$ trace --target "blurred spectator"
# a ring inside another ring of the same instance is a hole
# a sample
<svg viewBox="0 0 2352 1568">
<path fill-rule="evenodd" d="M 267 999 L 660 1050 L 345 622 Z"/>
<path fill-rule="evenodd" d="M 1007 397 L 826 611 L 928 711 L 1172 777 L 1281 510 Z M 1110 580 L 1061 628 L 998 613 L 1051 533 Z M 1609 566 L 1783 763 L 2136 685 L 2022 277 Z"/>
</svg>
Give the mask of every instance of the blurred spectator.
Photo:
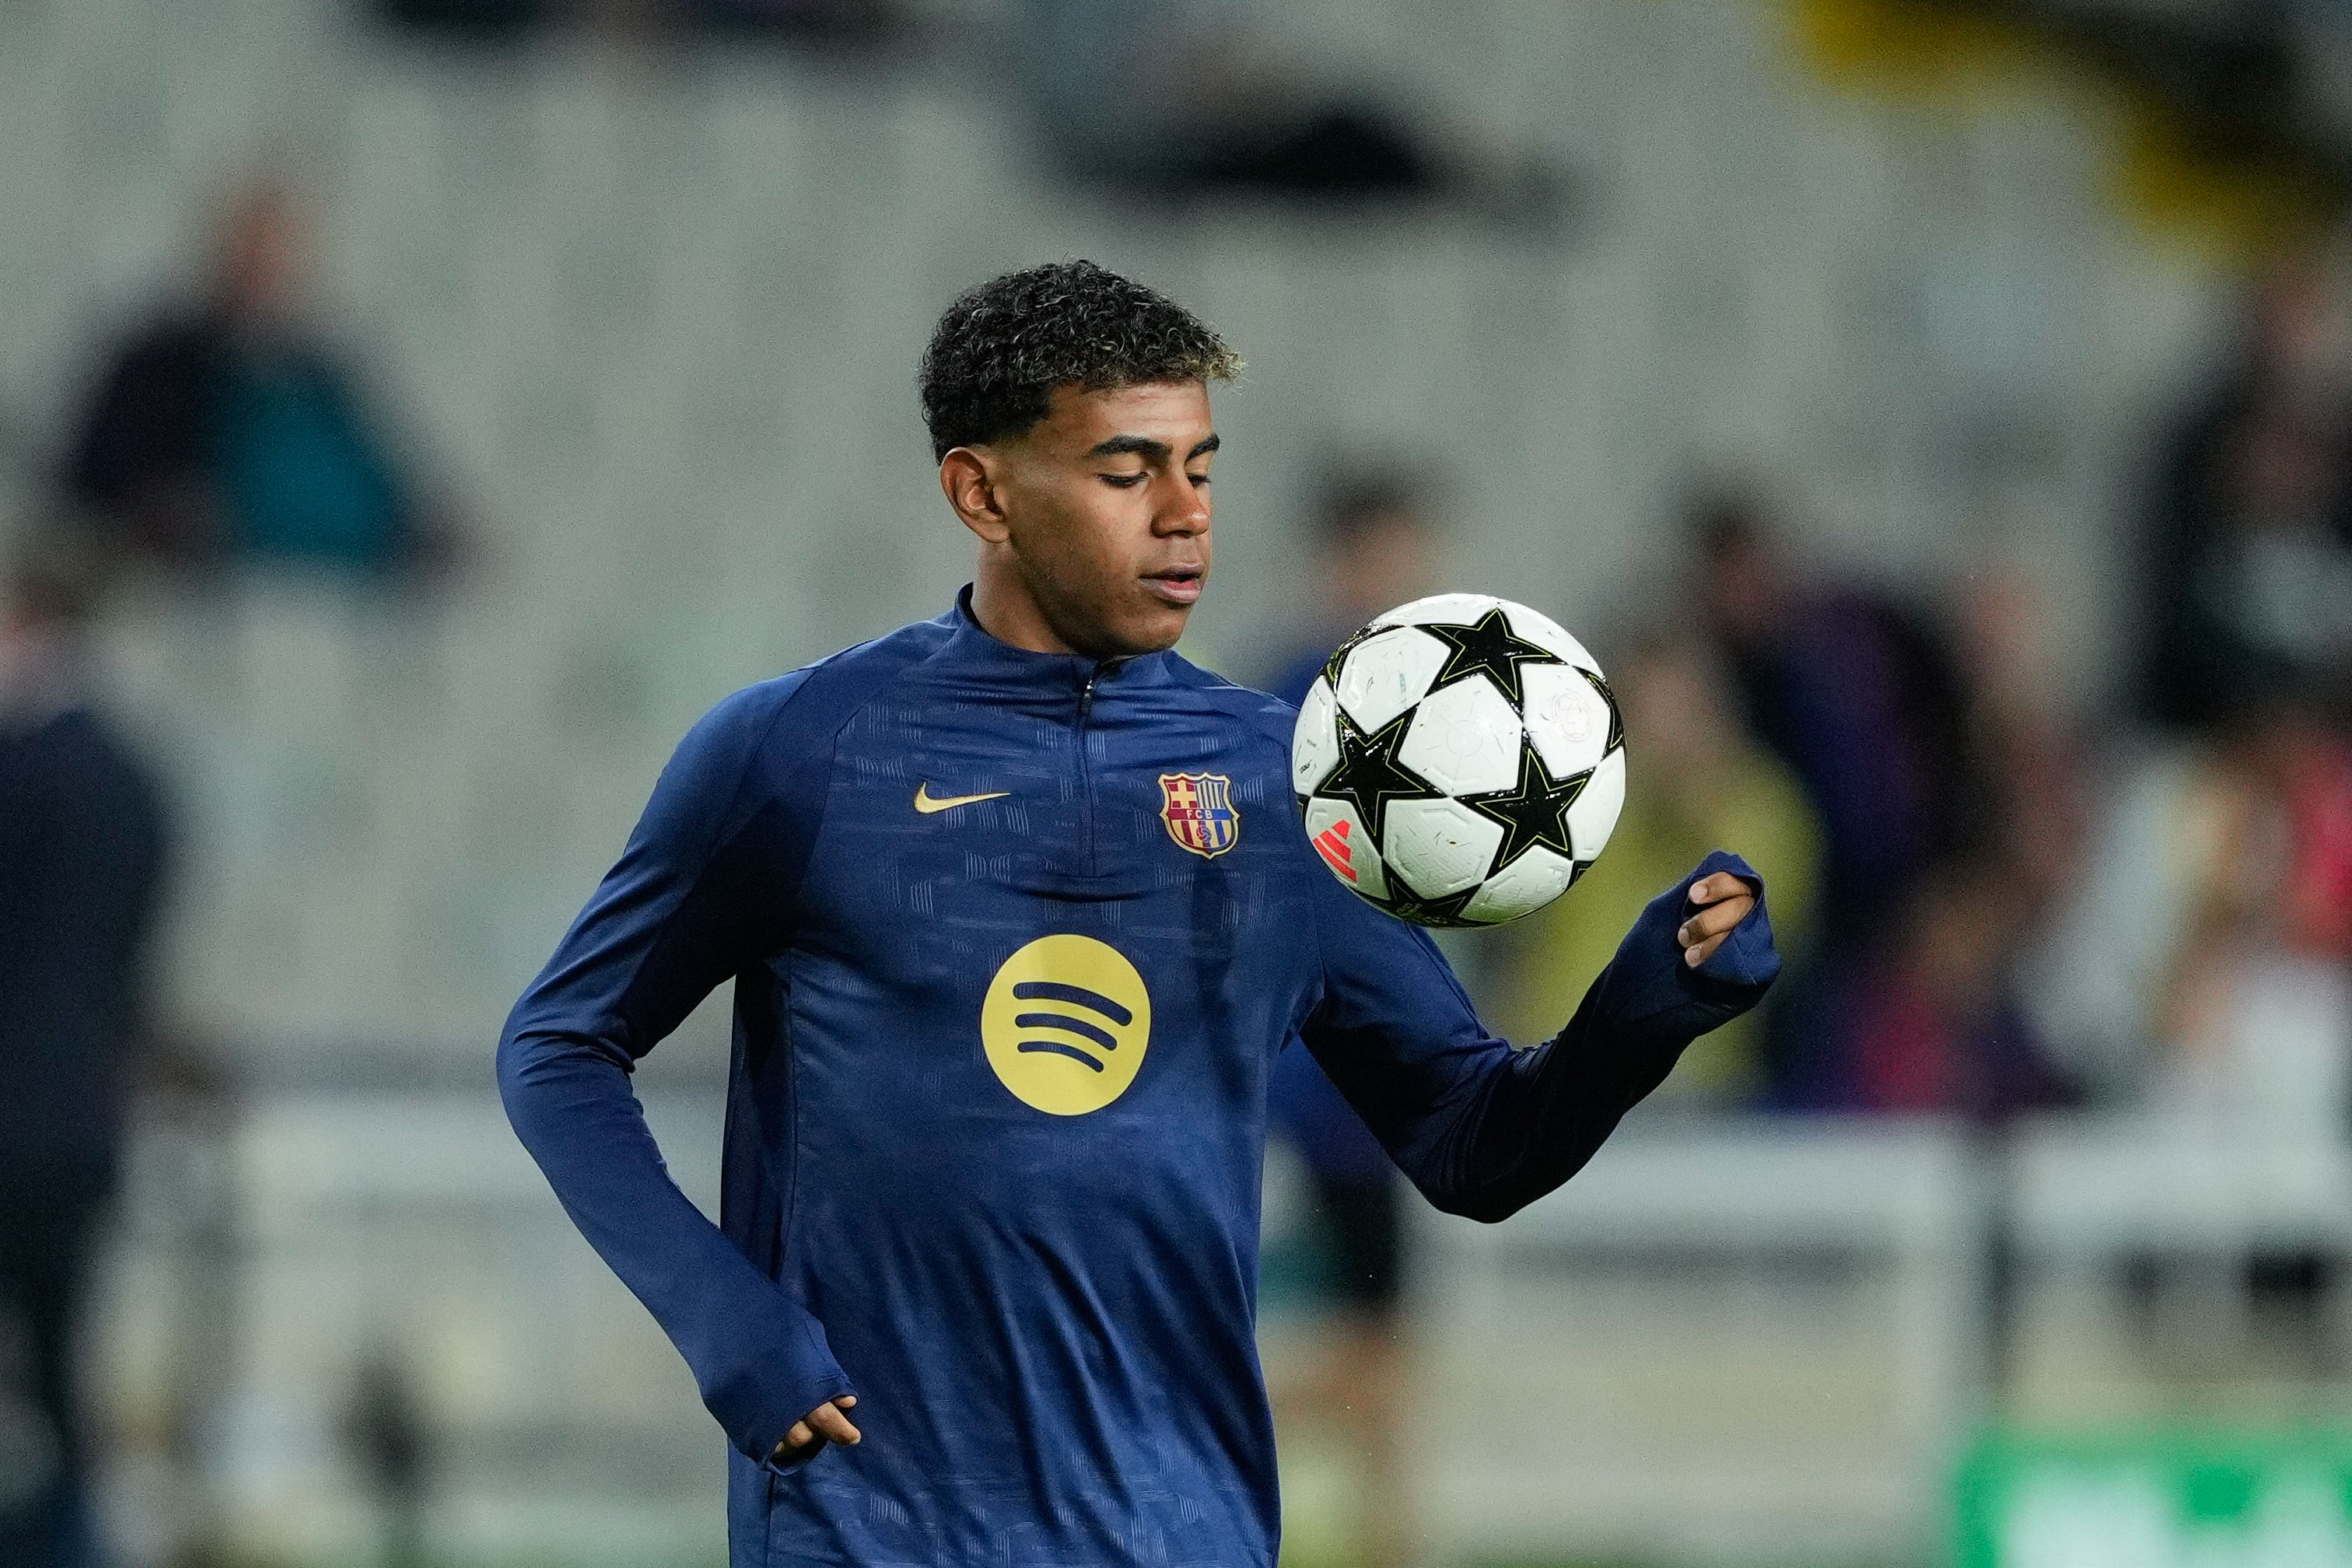
<svg viewBox="0 0 2352 1568">
<path fill-rule="evenodd" d="M 1268 1092 L 1272 1127 L 1298 1152 L 1311 1182 L 1314 1214 L 1332 1259 L 1328 1283 L 1337 1321 L 1318 1338 L 1315 1361 L 1273 1388 L 1277 1416 L 1328 1424 L 1344 1433 L 1368 1480 L 1361 1535 L 1364 1560 L 1377 1568 L 1392 1568 L 1411 1558 L 1403 1402 L 1406 1382 L 1399 1316 L 1402 1286 L 1402 1188 L 1387 1154 L 1303 1046 L 1294 1041 L 1278 1057 Z M 1329 484 L 1315 520 L 1314 594 L 1297 608 L 1307 639 L 1278 665 L 1268 689 L 1295 704 L 1302 699 L 1334 647 L 1374 616 L 1426 593 L 1435 567 L 1436 542 L 1422 485 L 1399 473 L 1365 471 Z M 1564 1011 L 1544 1032 L 1552 1033 L 1570 1015 Z"/>
<path fill-rule="evenodd" d="M 384 19 L 394 26 L 452 39 L 482 42 L 509 39 L 531 31 L 550 22 L 561 8 L 548 0 L 381 0 L 380 11 Z"/>
<path fill-rule="evenodd" d="M 2256 288 L 2250 301 L 2245 345 L 2221 388 L 2175 437 L 2157 492 L 2142 567 L 2140 705 L 2148 717 L 2171 726 L 2210 726 L 2240 710 L 2245 702 L 2303 695 L 2341 713 L 2352 687 L 2352 305 L 2343 268 L 2331 258 L 2307 254 L 2281 262 Z"/>
<path fill-rule="evenodd" d="M 882 0 L 693 0 L 685 7 L 693 25 L 733 37 L 773 39 L 780 42 L 846 47 L 872 47 L 887 41 L 902 24 L 895 7 Z"/>
<path fill-rule="evenodd" d="M 2218 386 L 2175 434 L 2154 500 L 2143 559 L 2139 710 L 2173 736 L 2118 752 L 2099 795 L 2106 804 L 2078 890 L 2029 973 L 2027 994 L 2044 1030 L 2105 1093 L 2285 1133 L 2336 1137 L 2352 1105 L 2352 761 L 2343 725 L 2352 704 L 2352 286 L 2339 255 L 2313 249 L 2281 259 L 2249 291 L 2242 345 Z"/>
<path fill-rule="evenodd" d="M 1973 573 L 1953 605 L 1955 673 L 1964 700 L 1962 734 L 1975 807 L 1968 831 L 1943 845 L 1882 934 L 1860 943 L 1861 961 L 1831 980 L 1830 1005 L 1821 1012 L 1833 1056 L 1851 1070 L 1850 1103 L 1876 1110 L 1957 1110 L 1984 1123 L 2076 1099 L 2080 1085 L 2050 1055 L 2018 986 L 2017 971 L 2031 940 L 2071 889 L 2079 859 L 2080 763 L 2074 735 L 2056 706 L 2044 604 L 2026 574 L 1990 565 Z"/>
<path fill-rule="evenodd" d="M 1714 848 L 1736 846 L 1767 879 L 1779 945 L 1792 960 L 1805 949 L 1819 870 L 1822 838 L 1812 811 L 1790 770 L 1750 740 L 1738 715 L 1736 696 L 1715 652 L 1691 633 L 1673 631 L 1645 641 L 1616 673 L 1615 689 L 1624 714 L 1634 785 L 1603 854 L 1579 879 L 1571 894 L 1507 930 L 1512 956 L 1500 979 L 1496 1026 L 1515 1040 L 1544 1039 L 1570 1016 L 1647 900 Z M 1751 1015 L 1696 1041 L 1660 1093 L 1665 1096 L 1728 1104 L 1749 1097 L 1761 1086 L 1760 1019 Z"/>
<path fill-rule="evenodd" d="M 1295 705 L 1301 701 L 1334 647 L 1375 616 L 1430 592 L 1438 555 L 1436 531 L 1428 514 L 1425 482 L 1404 472 L 1368 468 L 1327 482 L 1314 516 L 1310 539 L 1313 593 L 1288 608 L 1298 641 L 1273 664 L 1276 672 L 1265 689 Z"/>
<path fill-rule="evenodd" d="M 21 568 L 0 594 L 0 1055 L 11 1070 L 0 1113 L 0 1345 L 22 1345 L 21 1358 L 0 1358 L 0 1427 L 16 1461 L 0 1469 L 0 1563 L 83 1564 L 88 1548 L 80 1478 L 83 1458 L 71 1338 L 96 1221 L 113 1183 L 122 1125 L 126 1059 L 141 1025 L 142 963 L 162 878 L 165 836 L 156 787 L 137 755 L 94 709 L 77 633 L 86 605 L 87 574 L 56 564 Z"/>
<path fill-rule="evenodd" d="M 2010 965 L 2022 918 L 2017 886 L 1988 858 L 1939 865 L 1917 885 L 1883 939 L 1826 973 L 1818 1005 L 1806 1019 L 1822 1037 L 1815 1063 L 1834 1070 L 1797 1086 L 1807 1107 L 1885 1112 L 1957 1111 L 1981 1122 L 1997 1122 L 2023 1110 L 2067 1103 L 2074 1097 L 2072 1083 L 2053 1067 L 2011 986 Z"/>
<path fill-rule="evenodd" d="M 647 41 L 680 37 L 698 29 L 734 38 L 830 46 L 865 47 L 884 42 L 898 28 L 901 19 L 888 0 L 378 0 L 378 12 L 387 23 L 407 31 L 460 43 L 501 44 L 551 30 L 585 30 Z"/>
<path fill-rule="evenodd" d="M 1950 650 L 1931 622 L 1908 605 L 1867 585 L 1801 584 L 1753 503 L 1737 498 L 1710 498 L 1694 511 L 1700 604 L 1723 639 L 1748 723 L 1759 741 L 1795 772 L 1821 817 L 1826 846 L 1819 914 L 1825 950 L 1858 941 L 1896 907 L 1930 864 L 1980 838 L 1988 812 L 1966 737 L 1967 702 Z"/>
<path fill-rule="evenodd" d="M 2352 746 L 2305 706 L 2261 707 L 2203 739 L 2126 758 L 2108 791 L 2114 801 L 2076 897 L 2032 977 L 2036 1012 L 2114 1094 L 2279 1135 L 2336 1138 L 2352 1106 Z"/>
<path fill-rule="evenodd" d="M 1724 640 L 1755 736 L 1794 772 L 1821 822 L 1823 851 L 1815 944 L 1787 980 L 1767 1024 L 1764 1103 L 1790 1110 L 1957 1110 L 1991 1119 L 2067 1098 L 2069 1085 L 2049 1064 L 2012 993 L 2013 955 L 2045 889 L 2053 829 L 2050 799 L 2063 769 L 2046 734 L 2023 722 L 2027 704 L 1981 701 L 1937 620 L 1869 586 L 1798 584 L 1751 502 L 1717 497 L 1695 512 L 1701 599 Z M 1989 672 L 2018 670 L 2025 660 L 1998 656 L 2003 637 L 2018 631 L 2017 605 L 1972 604 L 1970 647 Z"/>
<path fill-rule="evenodd" d="M 204 299 L 139 333 L 114 357 L 80 423 L 66 472 L 69 489 L 89 524 L 119 546 L 181 568 L 205 568 L 239 559 L 299 561 L 373 577 L 445 563 L 449 539 L 427 516 L 353 388 L 352 378 L 305 315 L 311 258 L 310 220 L 299 198 L 282 185 L 257 184 L 232 201 L 221 226 L 215 272 Z"/>
<path fill-rule="evenodd" d="M 2019 919 L 2039 921 L 2071 895 L 2080 869 L 2089 799 L 2087 747 L 2081 717 L 2068 710 L 2062 698 L 2061 657 L 2053 641 L 2057 616 L 2030 564 L 1989 564 L 1971 573 L 1958 595 L 1956 640 L 1968 693 L 1967 741 L 1988 806 L 1980 815 L 1983 850 L 2015 887 Z"/>
<path fill-rule="evenodd" d="M 1012 67 L 1052 154 L 1073 174 L 1131 189 L 1173 192 L 1254 191 L 1280 196 L 1344 202 L 1390 198 L 1452 201 L 1504 222 L 1547 226 L 1560 218 L 1568 193 L 1562 177 L 1532 162 L 1509 172 L 1485 169 L 1438 150 L 1426 132 L 1385 105 L 1306 81 L 1269 61 L 1237 9 L 1222 0 L 1019 0 L 1008 45 Z"/>
<path fill-rule="evenodd" d="M 363 1360 L 357 1371 L 346 1436 L 375 1496 L 381 1521 L 381 1568 L 427 1568 L 426 1517 L 430 1495 L 431 1435 L 413 1370 L 396 1352 L 386 1346 Z"/>
<path fill-rule="evenodd" d="M 2157 1085 L 2160 1099 L 2283 1131 L 2336 1137 L 2352 1102 L 2352 746 L 2305 710 L 2283 706 L 2252 718 L 2211 760 L 2203 797 L 2205 856 L 2158 1026 L 2171 1047 Z"/>
</svg>

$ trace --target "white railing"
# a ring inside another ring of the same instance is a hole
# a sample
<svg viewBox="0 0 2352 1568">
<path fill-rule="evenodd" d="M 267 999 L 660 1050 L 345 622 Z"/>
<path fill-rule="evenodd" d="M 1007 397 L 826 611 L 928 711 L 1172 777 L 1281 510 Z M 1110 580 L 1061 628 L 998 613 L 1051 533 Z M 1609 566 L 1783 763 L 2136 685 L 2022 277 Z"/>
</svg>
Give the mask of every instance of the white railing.
<svg viewBox="0 0 2352 1568">
<path fill-rule="evenodd" d="M 1418 1323 L 1425 1340 L 1420 1408 L 1441 1425 L 1428 1438 L 1430 1532 L 1450 1560 L 1582 1548 L 1650 1558 L 1718 1558 L 1759 1549 L 1850 1557 L 1879 1542 L 1927 1539 L 1951 1445 L 1978 1400 L 1983 1209 L 1977 1162 L 1961 1132 L 1945 1125 L 1843 1122 L 1664 1123 L 1624 1131 L 1569 1185 L 1496 1227 L 1431 1215 L 1422 1228 Z"/>
<path fill-rule="evenodd" d="M 1412 1280 L 1415 1477 L 1433 1561 L 1588 1552 L 1694 1562 L 1923 1557 L 1940 1535 L 1951 1462 L 2003 1384 L 1990 1347 L 2006 1344 L 2008 1415 L 2064 1425 L 2165 1398 L 2162 1364 L 2137 1364 L 2120 1264 L 2153 1258 L 2222 1338 L 2246 1321 L 2244 1260 L 2264 1251 L 2352 1260 L 2352 1153 L 2342 1148 L 2152 1121 L 2048 1122 L 1991 1143 L 1946 1122 L 1635 1119 L 1575 1181 L 1499 1226 L 1446 1218 L 1415 1204 Z M 288 1556 L 364 1551 L 378 1525 L 347 1428 L 362 1369 L 387 1361 L 409 1380 L 436 1450 L 427 1511 L 431 1539 L 455 1554 L 665 1563 L 719 1550 L 720 1444 L 661 1334 L 577 1237 L 487 1092 L 277 1095 L 255 1102 L 215 1135 L 158 1123 L 139 1139 L 99 1342 L 102 1400 L 122 1433 L 121 1512 L 199 1521 L 240 1548 Z M 706 1207 L 716 1200 L 718 1091 L 655 1089 L 648 1110 L 680 1185 Z M 2001 1253 L 2015 1260 L 2005 1315 L 1987 1268 Z M 163 1435 L 178 1429 L 183 1465 L 164 1463 Z"/>
</svg>

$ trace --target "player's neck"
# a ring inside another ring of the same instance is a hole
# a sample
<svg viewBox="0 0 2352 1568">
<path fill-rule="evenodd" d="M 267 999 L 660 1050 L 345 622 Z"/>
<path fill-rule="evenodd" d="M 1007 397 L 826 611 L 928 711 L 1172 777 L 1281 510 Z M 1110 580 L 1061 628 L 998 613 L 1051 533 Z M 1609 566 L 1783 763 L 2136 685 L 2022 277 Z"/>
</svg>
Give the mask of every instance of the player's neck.
<svg viewBox="0 0 2352 1568">
<path fill-rule="evenodd" d="M 1024 584 L 1006 572 L 992 571 L 984 561 L 971 589 L 971 612 L 982 630 L 992 637 L 1013 647 L 1042 654 L 1070 655 L 1079 652 L 1059 636 Z"/>
</svg>

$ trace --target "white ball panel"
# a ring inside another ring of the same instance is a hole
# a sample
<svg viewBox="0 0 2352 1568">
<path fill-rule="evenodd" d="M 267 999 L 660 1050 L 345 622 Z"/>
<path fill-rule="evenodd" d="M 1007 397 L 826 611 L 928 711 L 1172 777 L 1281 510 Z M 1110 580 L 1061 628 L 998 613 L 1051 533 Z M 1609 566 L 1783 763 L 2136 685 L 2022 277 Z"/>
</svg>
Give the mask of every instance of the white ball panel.
<svg viewBox="0 0 2352 1568">
<path fill-rule="evenodd" d="M 1412 889 L 1424 898 L 1436 898 L 1462 891 L 1478 883 L 1487 871 L 1503 837 L 1503 827 L 1456 801 L 1444 798 L 1393 801 L 1387 807 L 1382 858 Z"/>
<path fill-rule="evenodd" d="M 1349 650 L 1342 663 L 1335 696 L 1355 723 L 1368 732 L 1381 728 L 1423 697 L 1447 657 L 1444 644 L 1410 627 L 1399 627 L 1374 637 Z"/>
<path fill-rule="evenodd" d="M 1455 593 L 1434 595 L 1412 601 L 1375 617 L 1370 626 L 1398 626 L 1433 622 L 1465 626 L 1474 624 L 1503 602 L 1490 595 Z"/>
<path fill-rule="evenodd" d="M 1357 816 L 1352 804 L 1323 797 L 1309 797 L 1304 812 L 1304 827 L 1319 858 L 1343 885 L 1366 897 L 1381 900 L 1389 896 L 1388 883 L 1379 850 Z"/>
<path fill-rule="evenodd" d="M 1575 876 L 1572 863 L 1539 845 L 1528 849 L 1486 882 L 1463 910 L 1464 918 L 1492 923 L 1517 919 L 1548 904 L 1566 891 Z"/>
<path fill-rule="evenodd" d="M 1578 666 L 1599 672 L 1600 667 L 1581 643 L 1555 621 L 1537 611 L 1510 601 L 1503 601 L 1507 618 L 1517 635 Z"/>
<path fill-rule="evenodd" d="M 1526 731 L 1554 777 L 1562 779 L 1594 766 L 1602 755 L 1610 728 L 1608 702 L 1578 668 L 1553 665 L 1530 665 L 1522 669 Z"/>
<path fill-rule="evenodd" d="M 1340 755 L 1336 723 L 1334 694 L 1328 681 L 1318 675 L 1301 702 L 1292 744 L 1292 781 L 1295 793 L 1308 794 L 1337 766 Z"/>
<path fill-rule="evenodd" d="M 1517 782 L 1522 729 L 1519 718 L 1507 698 L 1481 675 L 1454 682 L 1423 698 L 1416 708 L 1399 752 L 1399 760 L 1440 790 L 1455 795 L 1511 788 Z"/>
<path fill-rule="evenodd" d="M 1603 758 L 1578 799 L 1570 805 L 1567 815 L 1570 835 L 1579 859 L 1590 862 L 1600 855 L 1617 822 L 1624 799 L 1626 784 L 1626 756 L 1622 747 Z"/>
</svg>

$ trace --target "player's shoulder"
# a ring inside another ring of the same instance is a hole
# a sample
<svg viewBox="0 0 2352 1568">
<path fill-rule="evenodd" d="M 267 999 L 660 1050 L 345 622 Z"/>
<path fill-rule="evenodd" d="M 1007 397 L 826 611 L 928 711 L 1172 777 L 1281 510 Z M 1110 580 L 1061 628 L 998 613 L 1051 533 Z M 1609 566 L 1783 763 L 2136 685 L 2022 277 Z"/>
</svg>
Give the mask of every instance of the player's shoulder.
<svg viewBox="0 0 2352 1568">
<path fill-rule="evenodd" d="M 720 700 L 698 722 L 681 751 L 748 761 L 754 756 L 803 752 L 824 745 L 877 690 L 939 651 L 953 631 L 943 618 L 913 624 L 783 674 L 741 688 Z"/>
<path fill-rule="evenodd" d="M 1286 768 L 1297 712 L 1295 707 L 1278 697 L 1244 686 L 1203 668 L 1171 652 L 1168 657 L 1171 681 L 1190 693 L 1194 700 L 1234 724 L 1254 741 L 1271 746 Z"/>
</svg>

